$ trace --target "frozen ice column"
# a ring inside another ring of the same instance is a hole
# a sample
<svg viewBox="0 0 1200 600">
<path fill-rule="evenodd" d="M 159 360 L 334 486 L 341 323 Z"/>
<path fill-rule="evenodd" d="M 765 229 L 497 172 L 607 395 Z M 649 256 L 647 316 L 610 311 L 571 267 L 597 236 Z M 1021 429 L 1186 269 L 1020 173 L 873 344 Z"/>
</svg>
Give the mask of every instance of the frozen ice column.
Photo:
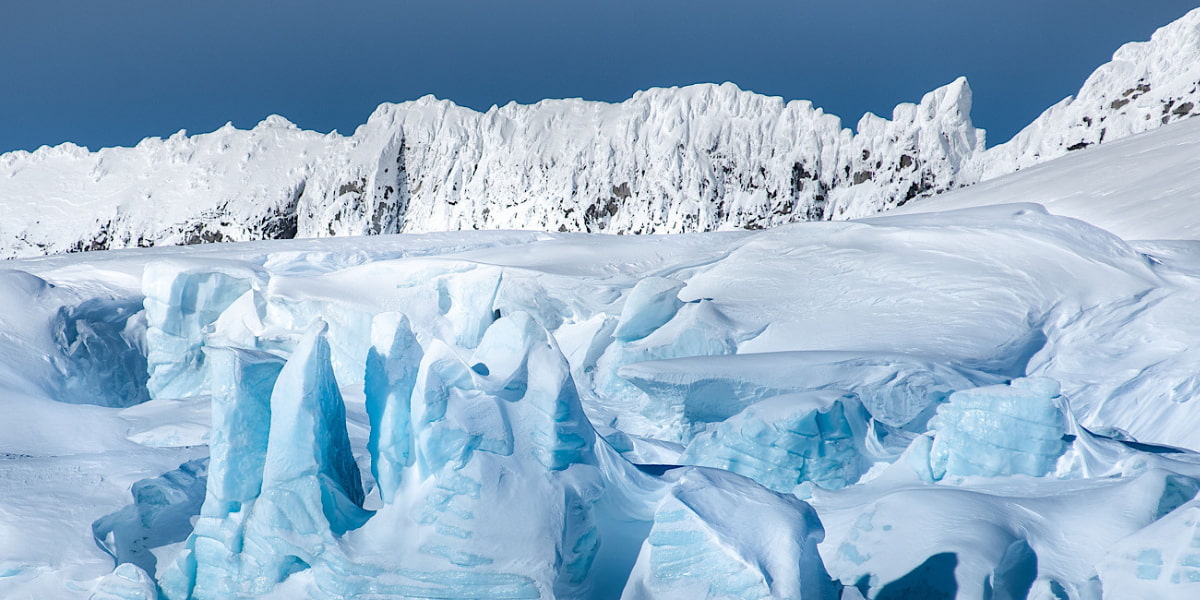
<svg viewBox="0 0 1200 600">
<path fill-rule="evenodd" d="M 422 358 L 424 354 L 405 316 L 399 313 L 383 313 L 374 318 L 372 326 L 373 345 L 367 355 L 364 387 L 367 412 L 371 427 L 367 447 L 372 459 L 372 469 L 383 503 L 391 503 L 402 484 L 403 470 L 413 464 L 414 455 L 411 419 L 411 397 Z"/>
<path fill-rule="evenodd" d="M 318 322 L 305 333 L 291 357 L 281 366 L 276 357 L 247 350 L 213 350 L 212 365 L 214 428 L 229 431 L 214 438 L 207 496 L 194 531 L 172 569 L 163 574 L 161 584 L 167 598 L 223 598 L 266 593 L 292 573 L 309 568 L 346 531 L 360 526 L 369 514 L 362 510 L 363 491 L 346 432 L 344 405 L 333 375 L 324 322 Z"/>
</svg>

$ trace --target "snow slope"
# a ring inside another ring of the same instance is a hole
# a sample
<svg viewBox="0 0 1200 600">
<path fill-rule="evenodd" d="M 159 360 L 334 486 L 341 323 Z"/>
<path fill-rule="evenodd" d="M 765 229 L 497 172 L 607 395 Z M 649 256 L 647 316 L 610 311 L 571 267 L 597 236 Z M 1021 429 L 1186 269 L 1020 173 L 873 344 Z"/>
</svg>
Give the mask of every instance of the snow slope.
<svg viewBox="0 0 1200 600">
<path fill-rule="evenodd" d="M 985 180 L 1016 171 L 1084 148 L 1146 131 L 1200 114 L 1200 9 L 1196 9 L 1172 23 L 1157 30 L 1149 41 L 1128 43 L 1116 51 L 1111 62 L 1101 66 L 1089 77 L 1076 95 L 1066 98 L 1048 109 L 1009 141 L 988 150 L 968 170 Z"/>
<path fill-rule="evenodd" d="M 1200 119 L 1192 119 L 1108 143 L 965 188 L 915 202 L 895 210 L 892 214 L 905 214 L 1019 202 L 1031 202 L 1043 205 L 1052 213 L 1081 219 L 1131 240 L 1200 240 Z"/>
<path fill-rule="evenodd" d="M 837 118 L 805 101 L 787 102 L 741 90 L 730 84 L 647 90 L 619 104 L 551 99 L 531 105 L 510 104 L 481 113 L 430 97 L 399 104 L 383 104 L 350 136 L 303 131 L 274 115 L 247 132 L 227 126 L 211 133 L 146 139 L 135 147 L 91 151 L 70 144 L 0 155 L 0 200 L 11 218 L 0 224 L 0 257 L 31 256 L 81 250 L 281 238 L 478 229 L 521 229 L 623 233 L 664 233 L 764 227 L 797 221 L 858 218 L 1018 170 L 1079 150 L 1200 114 L 1200 8 L 1156 32 L 1149 41 L 1127 44 L 1089 78 L 1077 95 L 1054 106 L 1007 143 L 985 151 L 984 132 L 971 125 L 971 90 L 962 78 L 925 95 L 918 104 L 899 104 L 888 119 L 864 114 L 852 132 Z"/>
</svg>

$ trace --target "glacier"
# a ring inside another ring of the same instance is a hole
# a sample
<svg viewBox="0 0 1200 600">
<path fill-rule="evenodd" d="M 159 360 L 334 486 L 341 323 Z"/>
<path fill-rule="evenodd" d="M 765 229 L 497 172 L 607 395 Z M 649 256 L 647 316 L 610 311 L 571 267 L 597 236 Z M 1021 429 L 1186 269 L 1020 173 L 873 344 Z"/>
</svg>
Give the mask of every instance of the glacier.
<svg viewBox="0 0 1200 600">
<path fill-rule="evenodd" d="M 1190 597 L 1189 555 L 1177 548 L 1200 487 L 1200 460 L 1188 346 L 1200 268 L 1185 242 L 1130 242 L 1082 221 L 1019 204 L 743 231 L 665 236 L 609 236 L 529 232 L 477 232 L 274 241 L 91 253 L 9 261 L 0 280 L 21 319 L 5 323 L 2 409 L 16 417 L 0 423 L 0 596 L 61 598 L 553 598 L 1023 598 Z M 61 381 L 77 372 L 93 392 L 90 403 Z M 56 540 L 52 548 L 26 542 L 33 536 Z"/>
<path fill-rule="evenodd" d="M 431 99 L 383 107 L 353 136 L 307 133 L 276 117 L 245 133 L 232 128 L 92 153 L 70 146 L 0 156 L 0 197 L 47 199 L 37 220 L 15 215 L 0 231 L 22 224 L 0 273 L 0 597 L 119 600 L 230 598 L 789 598 L 834 600 L 916 598 L 1079 600 L 1194 597 L 1200 580 L 1198 391 L 1200 262 L 1192 200 L 1200 186 L 1191 103 L 1200 9 L 1119 53 L 1080 90 L 1009 143 L 988 150 L 969 120 L 970 89 L 960 80 L 883 119 L 866 116 L 853 134 L 809 104 L 768 99 L 726 85 L 643 92 L 622 105 L 557 100 L 478 113 Z M 57 200 L 81 190 L 105 211 L 63 210 Z M 534 230 L 416 232 L 472 226 Z M 161 203 L 162 214 L 142 214 L 138 202 Z M 60 251 L 155 245 L 73 255 Z"/>
</svg>

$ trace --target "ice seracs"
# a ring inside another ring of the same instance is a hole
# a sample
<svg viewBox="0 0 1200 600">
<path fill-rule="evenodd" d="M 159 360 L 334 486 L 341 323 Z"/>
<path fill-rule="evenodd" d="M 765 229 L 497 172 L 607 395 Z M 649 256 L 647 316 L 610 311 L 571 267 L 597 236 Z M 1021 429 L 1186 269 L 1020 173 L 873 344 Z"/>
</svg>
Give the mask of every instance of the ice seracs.
<svg viewBox="0 0 1200 600">
<path fill-rule="evenodd" d="M 344 407 L 333 376 L 322 322 L 311 327 L 285 365 L 266 357 L 226 352 L 211 366 L 221 399 L 214 404 L 214 422 L 230 427 L 233 437 L 214 440 L 213 476 L 195 529 L 178 558 L 162 577 L 163 590 L 169 598 L 210 598 L 267 593 L 294 572 L 306 569 L 335 544 L 337 536 L 365 521 L 362 484 L 347 438 Z"/>
<path fill-rule="evenodd" d="M 763 599 L 772 598 L 833 600 L 839 594 L 821 562 L 816 545 L 825 537 L 822 527 L 811 507 L 792 496 L 779 495 L 746 483 L 736 476 L 714 470 L 680 469 L 669 493 L 656 506 L 653 523 L 621 599 L 625 600 L 705 598 L 714 599 Z M 747 520 L 757 521 L 754 527 L 745 527 Z"/>
<path fill-rule="evenodd" d="M 746 476 L 777 492 L 789 493 L 807 481 L 827 488 L 840 488 L 855 483 L 871 462 L 864 449 L 868 416 L 855 396 L 836 392 L 811 392 L 778 396 L 761 401 L 722 422 L 714 429 L 691 440 L 680 460 L 685 464 L 715 467 Z"/>
</svg>

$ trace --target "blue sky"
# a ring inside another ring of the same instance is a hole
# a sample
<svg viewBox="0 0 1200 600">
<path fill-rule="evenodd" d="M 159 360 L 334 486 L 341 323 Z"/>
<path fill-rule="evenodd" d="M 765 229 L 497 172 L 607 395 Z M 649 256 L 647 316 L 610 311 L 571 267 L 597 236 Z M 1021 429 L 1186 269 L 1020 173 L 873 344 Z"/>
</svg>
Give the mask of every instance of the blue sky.
<svg viewBox="0 0 1200 600">
<path fill-rule="evenodd" d="M 865 110 L 888 116 L 895 103 L 918 100 L 924 92 L 966 74 L 975 92 L 974 123 L 989 130 L 989 145 L 1004 141 L 1049 105 L 1077 90 L 1087 75 L 1125 41 L 1139 40 L 1195 7 L 1199 0 L 1008 0 L 1002 3 L 967 0 L 771 0 L 738 2 L 701 0 L 443 0 L 439 1 L 277 0 L 117 0 L 113 2 L 43 0 L 7 4 L 0 28 L 0 151 L 71 141 L 92 147 L 133 144 L 143 137 L 211 131 L 227 121 L 246 128 L 275 112 L 308 129 L 351 131 L 381 102 L 409 100 L 430 93 L 482 110 L 494 104 L 564 97 L 618 101 L 643 88 L 731 80 L 743 88 L 791 99 L 809 99 L 852 126 Z"/>
</svg>

